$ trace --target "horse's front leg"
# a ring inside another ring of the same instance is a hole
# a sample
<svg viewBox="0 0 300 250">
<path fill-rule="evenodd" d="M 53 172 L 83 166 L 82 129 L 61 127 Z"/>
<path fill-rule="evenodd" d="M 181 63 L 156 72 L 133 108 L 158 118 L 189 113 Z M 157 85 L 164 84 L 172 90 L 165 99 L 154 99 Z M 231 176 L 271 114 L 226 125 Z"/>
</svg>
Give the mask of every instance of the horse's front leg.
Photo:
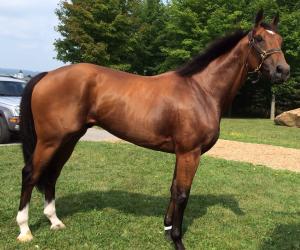
<svg viewBox="0 0 300 250">
<path fill-rule="evenodd" d="M 164 219 L 164 225 L 165 235 L 168 240 L 172 240 L 171 233 L 172 226 L 173 220 L 174 203 L 171 195 L 171 196 Z M 173 178 L 171 188 L 170 187 L 170 192 L 172 195 L 172 189 L 174 188 L 175 182 L 176 170 L 176 166 L 175 166 Z"/>
<path fill-rule="evenodd" d="M 199 163 L 200 155 L 200 147 L 190 152 L 184 153 L 176 153 L 176 169 L 175 178 L 173 182 L 171 190 L 172 194 L 172 201 L 170 205 L 173 203 L 172 227 L 171 232 L 171 236 L 174 243 L 176 249 L 181 250 L 185 249 L 185 248 L 182 242 L 182 224 L 184 212 L 187 204 L 191 187 L 192 182 L 194 177 Z"/>
</svg>

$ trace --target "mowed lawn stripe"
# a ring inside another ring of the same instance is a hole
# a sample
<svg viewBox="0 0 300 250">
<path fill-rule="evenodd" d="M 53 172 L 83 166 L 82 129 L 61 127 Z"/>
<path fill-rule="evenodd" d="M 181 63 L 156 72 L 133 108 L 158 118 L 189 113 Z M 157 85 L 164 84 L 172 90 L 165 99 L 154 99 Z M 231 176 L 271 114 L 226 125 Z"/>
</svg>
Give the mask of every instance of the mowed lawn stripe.
<svg viewBox="0 0 300 250">
<path fill-rule="evenodd" d="M 300 149 L 300 128 L 281 126 L 275 125 L 274 122 L 268 119 L 234 119 L 222 118 L 221 123 L 220 138 L 222 139 L 239 141 L 246 142 L 263 144 L 267 144 L 292 148 L 296 148 Z"/>
<path fill-rule="evenodd" d="M 43 196 L 35 191 L 33 195 L 30 210 L 30 225 L 35 238 L 31 243 L 19 245 L 16 240 L 18 229 L 15 220 L 19 199 L 22 160 L 20 147 L 0 147 L 0 174 L 1 178 L 0 199 L 0 249 L 167 249 L 173 249 L 171 244 L 164 240 L 163 229 L 163 218 L 169 198 L 169 191 L 174 165 L 174 155 L 143 149 L 129 144 L 80 142 L 72 157 L 63 170 L 57 186 L 57 213 L 67 227 L 64 231 L 52 232 L 48 221 L 42 213 L 43 207 Z M 300 245 L 300 210 L 300 179 L 299 174 L 286 171 L 277 171 L 249 164 L 203 157 L 193 185 L 184 223 L 184 239 L 187 249 L 298 249 Z"/>
</svg>

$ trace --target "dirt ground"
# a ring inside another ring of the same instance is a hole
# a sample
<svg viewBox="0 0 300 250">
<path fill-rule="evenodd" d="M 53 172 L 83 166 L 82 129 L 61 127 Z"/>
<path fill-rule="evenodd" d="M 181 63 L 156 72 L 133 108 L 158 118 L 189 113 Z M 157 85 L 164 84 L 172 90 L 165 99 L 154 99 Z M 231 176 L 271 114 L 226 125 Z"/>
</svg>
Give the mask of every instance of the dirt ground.
<svg viewBox="0 0 300 250">
<path fill-rule="evenodd" d="M 207 154 L 213 157 L 229 160 L 246 162 L 258 165 L 262 165 L 276 169 L 288 170 L 298 172 L 300 172 L 300 150 L 276 146 L 260 144 L 248 143 L 234 141 L 224 140 L 219 139 L 217 143 Z M 88 141 L 109 141 L 113 142 L 122 141 L 122 140 L 103 130 L 93 128 L 88 130 L 88 131 L 85 135 L 81 140 Z"/>
<path fill-rule="evenodd" d="M 281 169 L 293 171 L 300 172 L 300 150 L 276 146 L 261 144 L 256 144 L 225 140 L 220 139 L 217 143 L 208 153 L 208 155 L 219 158 L 230 160 L 246 162 L 252 163 L 258 165 L 262 165 L 270 167 L 276 169 Z"/>
</svg>

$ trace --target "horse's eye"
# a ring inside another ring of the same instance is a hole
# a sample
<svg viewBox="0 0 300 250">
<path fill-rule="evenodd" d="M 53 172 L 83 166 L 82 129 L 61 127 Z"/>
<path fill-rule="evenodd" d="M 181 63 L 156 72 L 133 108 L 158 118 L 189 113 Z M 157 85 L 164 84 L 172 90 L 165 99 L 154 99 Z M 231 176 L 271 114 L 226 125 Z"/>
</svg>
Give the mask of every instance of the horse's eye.
<svg viewBox="0 0 300 250">
<path fill-rule="evenodd" d="M 258 42 L 264 41 L 263 40 L 262 36 L 258 35 L 255 37 L 255 40 Z"/>
</svg>

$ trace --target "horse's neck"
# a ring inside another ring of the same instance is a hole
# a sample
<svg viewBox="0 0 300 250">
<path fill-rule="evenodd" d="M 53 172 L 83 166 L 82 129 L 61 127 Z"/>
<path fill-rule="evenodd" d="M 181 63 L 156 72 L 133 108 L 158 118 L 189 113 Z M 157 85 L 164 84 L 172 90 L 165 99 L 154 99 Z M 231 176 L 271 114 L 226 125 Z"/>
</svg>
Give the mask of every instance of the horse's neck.
<svg viewBox="0 0 300 250">
<path fill-rule="evenodd" d="M 221 113 L 225 111 L 231 103 L 236 95 L 241 86 L 245 81 L 247 76 L 247 72 L 245 66 L 245 61 L 247 60 L 248 48 L 248 43 L 244 37 L 230 52 L 222 56 L 210 63 L 206 69 L 199 73 L 192 76 L 205 92 L 209 93 L 214 99 Z"/>
</svg>

